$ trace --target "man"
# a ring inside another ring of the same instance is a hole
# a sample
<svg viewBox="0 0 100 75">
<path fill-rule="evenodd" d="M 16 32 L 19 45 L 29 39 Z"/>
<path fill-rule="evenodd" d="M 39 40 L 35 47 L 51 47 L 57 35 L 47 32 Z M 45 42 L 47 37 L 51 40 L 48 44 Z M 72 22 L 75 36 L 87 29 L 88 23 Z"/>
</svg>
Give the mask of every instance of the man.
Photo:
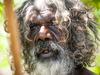
<svg viewBox="0 0 100 75">
<path fill-rule="evenodd" d="M 97 38 L 95 32 L 96 34 L 96 25 L 93 21 L 93 17 L 86 7 L 78 0 L 28 0 L 17 10 L 16 14 L 17 13 L 20 29 L 22 45 L 23 56 L 25 63 L 25 69 L 29 75 L 95 75 L 84 67 L 85 66 L 90 65 L 93 59 L 92 59 L 95 48 L 94 43 L 95 45 L 94 39 L 93 37 Z M 91 35 L 90 32 L 93 32 L 94 35 Z"/>
</svg>

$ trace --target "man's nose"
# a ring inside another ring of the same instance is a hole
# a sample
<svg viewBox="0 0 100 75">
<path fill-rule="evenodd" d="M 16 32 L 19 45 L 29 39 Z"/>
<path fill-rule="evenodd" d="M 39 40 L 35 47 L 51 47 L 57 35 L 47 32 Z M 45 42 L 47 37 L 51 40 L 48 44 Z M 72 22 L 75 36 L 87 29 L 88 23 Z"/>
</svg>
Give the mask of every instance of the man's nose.
<svg viewBox="0 0 100 75">
<path fill-rule="evenodd" d="M 41 27 L 39 31 L 39 38 L 37 38 L 43 40 L 50 39 L 51 39 L 51 35 L 48 29 L 49 28 L 44 27 L 46 26 L 41 26 Z"/>
</svg>

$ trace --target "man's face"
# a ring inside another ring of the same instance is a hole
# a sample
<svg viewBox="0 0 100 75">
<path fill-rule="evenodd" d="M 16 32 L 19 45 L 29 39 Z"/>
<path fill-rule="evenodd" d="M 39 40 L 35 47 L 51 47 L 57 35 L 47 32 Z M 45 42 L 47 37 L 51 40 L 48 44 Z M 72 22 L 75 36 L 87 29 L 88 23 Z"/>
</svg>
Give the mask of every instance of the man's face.
<svg viewBox="0 0 100 75">
<path fill-rule="evenodd" d="M 33 42 L 35 49 L 35 57 L 38 59 L 46 60 L 47 59 L 55 59 L 53 58 L 57 59 L 61 54 L 62 49 L 63 51 L 67 50 L 66 46 L 67 42 L 67 35 L 68 35 L 67 33 L 66 26 L 62 26 L 59 22 L 59 24 L 56 23 L 56 19 L 57 20 L 55 16 L 56 14 L 57 7 L 53 4 L 47 5 L 44 4 L 44 8 L 41 7 L 41 10 L 40 7 L 36 6 L 30 6 L 28 7 L 26 12 L 25 21 L 29 27 L 29 32 L 27 36 L 31 41 L 32 42 Z M 61 17 L 59 16 L 58 16 L 59 18 Z"/>
<path fill-rule="evenodd" d="M 67 16 L 61 15 L 62 13 L 58 9 L 58 8 L 54 3 L 46 4 L 46 0 L 36 0 L 29 6 L 28 6 L 24 14 L 25 14 L 24 19 L 24 23 L 22 24 L 26 25 L 27 33 L 24 34 L 27 35 L 21 38 L 23 39 L 25 37 L 27 38 L 27 41 L 23 40 L 24 41 L 23 45 L 24 43 L 25 50 L 23 51 L 25 59 L 25 63 L 28 64 L 28 69 L 27 67 L 28 72 L 32 75 L 65 75 L 69 74 L 73 68 L 74 63 L 72 59 L 70 58 L 69 54 L 70 54 L 68 49 L 67 46 L 68 48 L 67 42 L 68 44 L 68 39 L 69 33 L 68 35 L 67 25 L 64 24 L 70 23 L 68 22 L 70 21 L 63 22 L 63 16 L 65 17 Z M 61 5 L 63 5 L 62 3 Z M 63 12 L 65 12 L 64 10 Z"/>
</svg>

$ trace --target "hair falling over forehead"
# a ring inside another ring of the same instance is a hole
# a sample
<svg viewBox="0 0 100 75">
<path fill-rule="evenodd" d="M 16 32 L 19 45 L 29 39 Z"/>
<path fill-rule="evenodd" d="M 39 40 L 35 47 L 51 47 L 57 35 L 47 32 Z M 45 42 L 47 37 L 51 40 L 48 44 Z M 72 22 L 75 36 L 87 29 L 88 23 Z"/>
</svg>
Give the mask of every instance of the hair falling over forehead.
<svg viewBox="0 0 100 75">
<path fill-rule="evenodd" d="M 30 54 L 30 50 L 32 49 L 32 44 L 29 42 L 31 41 L 27 36 L 30 32 L 30 28 L 28 24 L 28 23 L 31 19 L 30 18 L 33 14 L 34 13 L 33 11 L 34 9 L 39 10 L 41 9 L 41 11 L 48 8 L 46 7 L 53 4 L 55 8 L 53 9 L 55 10 L 53 16 L 54 14 L 54 18 L 53 23 L 57 26 L 63 31 L 64 29 L 65 33 L 64 36 L 67 40 L 66 45 L 71 54 L 70 54 L 74 61 L 75 65 L 90 65 L 94 58 L 93 58 L 95 50 L 96 40 L 98 40 L 97 31 L 97 24 L 94 22 L 93 17 L 93 16 L 89 14 L 91 14 L 90 10 L 87 9 L 80 1 L 81 0 L 28 0 L 24 3 L 23 3 L 22 7 L 21 7 L 16 11 L 18 18 L 20 29 L 21 37 L 23 48 L 23 54 L 25 59 L 25 63 L 29 65 L 29 66 L 31 65 L 31 61 L 30 61 L 32 57 Z M 40 22 L 41 20 L 37 18 L 35 18 L 36 22 L 44 23 L 44 22 Z M 37 28 L 35 32 L 39 31 L 38 30 L 38 28 Z M 46 19 L 44 17 L 43 21 Z M 39 16 L 35 16 L 37 17 Z M 32 35 L 34 35 L 33 33 Z"/>
</svg>

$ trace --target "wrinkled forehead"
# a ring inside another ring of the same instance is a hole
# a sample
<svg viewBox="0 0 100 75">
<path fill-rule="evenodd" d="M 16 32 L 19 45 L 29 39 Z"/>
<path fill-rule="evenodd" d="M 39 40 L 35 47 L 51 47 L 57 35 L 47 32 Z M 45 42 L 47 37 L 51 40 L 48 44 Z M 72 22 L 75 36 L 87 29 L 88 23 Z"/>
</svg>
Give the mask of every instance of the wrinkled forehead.
<svg viewBox="0 0 100 75">
<path fill-rule="evenodd" d="M 45 21 L 49 20 L 48 21 L 52 19 L 54 16 L 56 21 L 61 19 L 62 16 L 62 20 L 67 18 L 68 14 L 69 16 L 69 11 L 67 9 L 65 5 L 65 0 L 35 0 L 31 2 L 32 3 L 26 10 L 26 14 L 25 19 L 26 21 L 30 19 L 30 20 L 34 22 L 35 21 L 36 22 Z"/>
<path fill-rule="evenodd" d="M 54 7 L 55 6 L 58 10 L 61 9 L 59 10 L 64 9 L 66 9 L 65 2 L 64 0 L 34 0 L 33 2 L 33 6 L 40 10 L 44 10 L 50 8 L 48 7 L 53 6 Z"/>
<path fill-rule="evenodd" d="M 34 6 L 35 7 L 40 10 L 44 10 L 49 8 L 47 7 L 52 3 L 48 0 L 48 3 L 47 0 L 35 0 L 33 4 Z"/>
</svg>

